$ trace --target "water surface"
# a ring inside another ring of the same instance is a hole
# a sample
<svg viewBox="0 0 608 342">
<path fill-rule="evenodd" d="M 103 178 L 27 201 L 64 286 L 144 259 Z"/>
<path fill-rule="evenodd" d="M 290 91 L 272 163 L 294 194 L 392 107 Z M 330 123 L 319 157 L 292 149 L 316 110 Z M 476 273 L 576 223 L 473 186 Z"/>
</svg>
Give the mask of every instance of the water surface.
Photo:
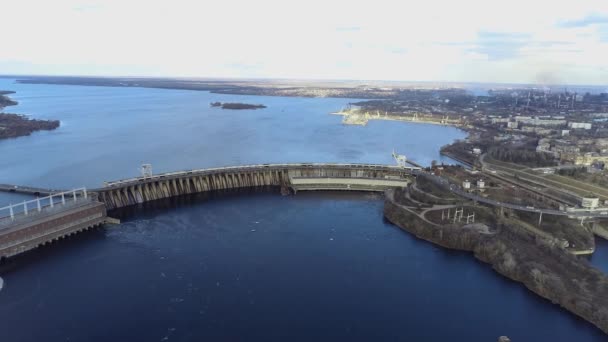
<svg viewBox="0 0 608 342">
<path fill-rule="evenodd" d="M 124 220 L 122 224 L 102 230 L 86 233 L 14 259 L 0 269 L 5 285 L 0 294 L 0 329 L 4 341 L 285 341 L 347 341 L 495 341 L 499 335 L 508 335 L 515 341 L 605 341 L 601 331 L 531 293 L 523 287 L 500 276 L 468 254 L 450 252 L 421 241 L 382 220 L 382 198 L 367 194 L 303 193 L 285 198 L 274 192 L 186 197 L 113 212 Z M 11 80 L 0 79 L 0 89 L 15 90 L 19 105 L 7 111 L 30 114 L 39 118 L 60 119 L 63 125 L 57 130 L 0 142 L 0 182 L 59 188 L 100 186 L 102 181 L 135 176 L 141 162 L 152 163 L 156 172 L 225 165 L 284 162 L 349 162 L 392 163 L 390 153 L 393 148 L 422 164 L 441 159 L 438 147 L 465 136 L 464 131 L 444 126 L 372 121 L 365 127 L 340 125 L 341 117 L 327 114 L 347 104 L 349 99 L 317 99 L 218 95 L 205 92 L 174 90 L 13 84 Z M 211 101 L 262 103 L 269 108 L 255 111 L 228 111 L 208 107 Z M 29 196 L 0 193 L 0 204 L 21 202 Z"/>
</svg>

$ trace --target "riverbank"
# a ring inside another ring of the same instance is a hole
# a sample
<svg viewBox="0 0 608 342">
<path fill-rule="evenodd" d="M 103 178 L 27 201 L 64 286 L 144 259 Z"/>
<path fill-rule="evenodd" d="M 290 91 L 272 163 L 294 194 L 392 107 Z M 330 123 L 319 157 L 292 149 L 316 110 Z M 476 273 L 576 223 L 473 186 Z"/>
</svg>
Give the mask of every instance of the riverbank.
<svg viewBox="0 0 608 342">
<path fill-rule="evenodd" d="M 404 203 L 402 199 L 404 190 L 391 190 L 386 193 L 384 212 L 385 218 L 402 229 L 422 239 L 446 248 L 472 252 L 477 259 L 489 264 L 501 275 L 521 283 L 534 293 L 557 304 L 601 329 L 604 333 L 608 333 L 608 276 L 589 265 L 587 261 L 576 257 L 558 245 L 551 243 L 532 234 L 515 221 L 496 217 L 496 222 L 487 229 L 475 229 L 470 225 L 461 226 L 446 224 L 438 224 L 426 218 L 429 208 L 419 212 L 409 203 Z"/>
</svg>

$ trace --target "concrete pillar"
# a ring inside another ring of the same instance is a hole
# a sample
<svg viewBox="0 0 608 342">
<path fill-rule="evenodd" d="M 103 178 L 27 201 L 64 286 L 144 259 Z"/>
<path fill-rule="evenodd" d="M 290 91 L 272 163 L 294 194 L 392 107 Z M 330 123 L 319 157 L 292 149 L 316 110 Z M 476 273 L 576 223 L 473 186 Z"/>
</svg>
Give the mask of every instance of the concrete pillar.
<svg viewBox="0 0 608 342">
<path fill-rule="evenodd" d="M 41 206 L 40 199 L 38 196 L 36 200 L 37 202 L 37 208 L 38 212 L 41 212 Z"/>
<path fill-rule="evenodd" d="M 83 190 L 83 196 L 86 200 L 88 197 L 87 196 L 87 192 L 86 188 L 84 189 Z"/>
<path fill-rule="evenodd" d="M 189 186 L 189 193 L 196 193 L 196 184 L 195 177 L 191 176 L 188 180 Z"/>
<path fill-rule="evenodd" d="M 188 194 L 189 192 L 189 179 L 187 178 L 182 180 L 184 185 L 183 190 L 183 194 Z"/>
<path fill-rule="evenodd" d="M 172 195 L 177 196 L 178 194 L 175 178 L 170 181 L 170 186 L 172 194 Z"/>
<path fill-rule="evenodd" d="M 52 207 L 54 207 L 53 196 L 54 195 L 50 195 L 49 198 L 51 208 Z"/>
<path fill-rule="evenodd" d="M 196 176 L 195 178 L 194 176 L 194 180 L 195 190 L 197 192 L 202 192 L 201 179 L 201 177 L 200 176 Z"/>
<path fill-rule="evenodd" d="M 77 201 L 77 195 L 75 189 L 73 192 L 73 197 L 74 201 Z"/>
<path fill-rule="evenodd" d="M 66 205 L 65 204 L 65 194 L 63 193 L 61 193 L 61 198 L 62 204 Z"/>
<path fill-rule="evenodd" d="M 23 204 L 24 208 L 24 214 L 27 215 L 28 215 L 28 209 L 26 201 L 24 200 Z"/>
<path fill-rule="evenodd" d="M 112 203 L 113 208 L 117 208 L 118 207 L 117 202 L 118 202 L 117 195 L 117 190 L 112 190 L 109 195 L 111 200 L 111 205 Z"/>
<path fill-rule="evenodd" d="M 9 206 L 9 208 L 10 216 L 13 221 L 15 219 L 14 214 L 13 208 L 11 203 Z"/>
<path fill-rule="evenodd" d="M 134 189 L 136 196 L 136 202 L 139 203 L 143 203 L 144 201 L 142 190 L 142 189 L 141 185 L 136 185 Z"/>
</svg>

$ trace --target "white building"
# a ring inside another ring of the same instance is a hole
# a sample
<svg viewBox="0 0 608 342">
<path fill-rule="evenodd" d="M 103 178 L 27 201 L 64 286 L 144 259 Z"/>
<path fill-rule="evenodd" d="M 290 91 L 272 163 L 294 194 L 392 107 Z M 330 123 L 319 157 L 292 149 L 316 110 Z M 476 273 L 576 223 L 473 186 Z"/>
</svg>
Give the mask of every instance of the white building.
<svg viewBox="0 0 608 342">
<path fill-rule="evenodd" d="M 592 124 L 591 123 L 573 122 L 569 122 L 568 125 L 569 128 L 574 129 L 583 129 L 588 130 L 592 128 Z"/>
<path fill-rule="evenodd" d="M 471 184 L 470 181 L 466 180 L 464 180 L 462 185 L 464 189 L 469 189 L 471 188 Z"/>
<path fill-rule="evenodd" d="M 477 185 L 479 189 L 484 189 L 485 185 L 485 181 L 481 179 L 480 178 L 477 182 Z"/>
<path fill-rule="evenodd" d="M 549 119 L 541 119 L 537 117 L 522 116 L 518 116 L 514 118 L 516 121 L 526 125 L 541 126 L 559 126 L 564 125 L 566 124 L 566 120 Z"/>
<path fill-rule="evenodd" d="M 582 201 L 581 206 L 584 208 L 594 208 L 598 207 L 599 203 L 599 198 L 582 198 Z"/>
</svg>

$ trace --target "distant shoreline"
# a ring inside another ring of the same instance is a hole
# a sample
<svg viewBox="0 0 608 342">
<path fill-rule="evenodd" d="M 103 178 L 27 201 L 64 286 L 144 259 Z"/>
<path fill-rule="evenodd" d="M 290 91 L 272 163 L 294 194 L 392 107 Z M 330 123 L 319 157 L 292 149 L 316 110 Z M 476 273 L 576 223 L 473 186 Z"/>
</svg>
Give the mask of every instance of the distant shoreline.
<svg viewBox="0 0 608 342">
<path fill-rule="evenodd" d="M 116 78 L 94 77 L 61 77 L 39 76 L 15 77 L 17 83 L 30 84 L 72 85 L 87 86 L 128 87 L 183 90 L 208 91 L 212 93 L 238 95 L 294 97 L 325 98 L 376 99 L 398 98 L 402 92 L 422 88 L 413 84 L 408 86 L 404 85 L 393 88 L 379 85 L 375 82 L 349 81 L 340 82 L 322 81 L 306 81 L 299 82 L 295 81 L 267 80 L 262 81 L 248 80 L 206 80 L 155 78 Z M 452 89 L 456 91 L 467 92 L 463 89 L 456 87 L 448 88 L 428 86 L 424 89 Z"/>
</svg>

